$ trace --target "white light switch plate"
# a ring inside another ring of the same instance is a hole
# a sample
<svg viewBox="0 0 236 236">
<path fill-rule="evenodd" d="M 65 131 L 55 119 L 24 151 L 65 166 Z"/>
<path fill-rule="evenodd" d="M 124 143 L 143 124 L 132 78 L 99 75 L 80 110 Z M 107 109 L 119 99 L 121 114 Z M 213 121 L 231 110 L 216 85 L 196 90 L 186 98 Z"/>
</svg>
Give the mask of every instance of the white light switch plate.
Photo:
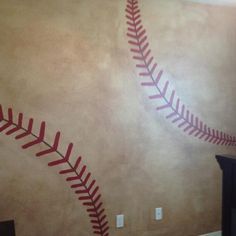
<svg viewBox="0 0 236 236">
<path fill-rule="evenodd" d="M 162 208 L 156 208 L 155 211 L 155 219 L 158 220 L 162 220 L 163 216 L 163 213 Z"/>
<path fill-rule="evenodd" d="M 116 226 L 117 228 L 121 228 L 124 227 L 124 215 L 117 215 L 116 218 Z"/>
</svg>

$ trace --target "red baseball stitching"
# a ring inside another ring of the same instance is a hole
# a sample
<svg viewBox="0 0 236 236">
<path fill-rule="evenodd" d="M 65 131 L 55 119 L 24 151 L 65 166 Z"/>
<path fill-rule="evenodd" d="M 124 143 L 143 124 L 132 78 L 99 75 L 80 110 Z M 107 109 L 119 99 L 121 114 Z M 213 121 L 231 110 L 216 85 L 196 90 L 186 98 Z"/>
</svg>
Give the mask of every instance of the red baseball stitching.
<svg viewBox="0 0 236 236">
<path fill-rule="evenodd" d="M 62 170 L 58 173 L 62 175 L 67 175 L 66 181 L 70 182 L 75 181 L 70 187 L 75 190 L 75 193 L 79 196 L 78 198 L 83 204 L 87 209 L 88 214 L 91 222 L 94 234 L 104 236 L 109 236 L 109 228 L 107 218 L 105 214 L 105 210 L 103 207 L 103 203 L 101 200 L 101 195 L 99 192 L 99 188 L 96 184 L 96 180 L 92 180 L 91 173 L 87 171 L 87 166 L 81 163 L 82 158 L 79 156 L 76 160 L 75 164 L 71 164 L 70 157 L 72 152 L 73 146 L 73 142 L 68 145 L 66 153 L 62 154 L 58 149 L 61 133 L 57 132 L 55 136 L 54 141 L 52 145 L 45 141 L 45 135 L 46 123 L 43 121 L 40 126 L 40 130 L 38 135 L 35 135 L 32 131 L 34 121 L 31 117 L 28 122 L 28 127 L 26 128 L 23 127 L 23 113 L 19 113 L 17 123 L 14 122 L 13 117 L 13 112 L 11 108 L 8 109 L 8 114 L 5 118 L 1 104 L 0 107 L 0 123 L 4 123 L 0 128 L 0 132 L 6 131 L 5 135 L 12 135 L 18 131 L 23 131 L 14 136 L 16 140 L 21 139 L 27 136 L 31 136 L 35 139 L 21 146 L 24 150 L 38 144 L 45 144 L 48 148 L 35 154 L 37 157 L 41 157 L 51 153 L 57 153 L 60 158 L 54 161 L 49 162 L 48 166 L 52 167 L 58 165 L 65 164 L 69 167 Z"/>
<path fill-rule="evenodd" d="M 127 31 L 128 29 L 127 35 L 129 39 L 128 43 L 131 45 L 131 49 L 130 49 L 133 54 L 133 58 L 136 62 L 136 67 L 140 69 L 139 76 L 144 77 L 150 81 L 141 83 L 142 86 L 149 86 L 155 88 L 156 94 L 149 96 L 149 99 L 158 99 L 163 101 L 163 105 L 159 106 L 155 109 L 160 110 L 168 109 L 169 114 L 165 117 L 174 123 L 185 132 L 189 134 L 214 144 L 221 145 L 236 146 L 236 136 L 231 136 L 218 130 L 213 129 L 209 127 L 202 121 L 198 117 L 191 113 L 175 94 L 175 90 L 170 91 L 170 97 L 166 96 L 170 89 L 169 86 L 169 81 L 164 81 L 164 85 L 163 87 L 159 84 L 164 70 L 157 70 L 157 64 L 154 60 L 154 58 L 151 54 L 147 35 L 145 30 L 142 24 L 138 0 L 127 0 L 126 11 L 127 24 L 128 26 Z"/>
</svg>

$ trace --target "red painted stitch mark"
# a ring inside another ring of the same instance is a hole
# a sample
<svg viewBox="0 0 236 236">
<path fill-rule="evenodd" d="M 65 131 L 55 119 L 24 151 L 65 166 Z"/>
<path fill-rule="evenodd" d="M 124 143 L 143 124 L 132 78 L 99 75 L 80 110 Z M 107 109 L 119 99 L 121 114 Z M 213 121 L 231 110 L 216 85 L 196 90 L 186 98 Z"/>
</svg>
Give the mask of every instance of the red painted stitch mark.
<svg viewBox="0 0 236 236">
<path fill-rule="evenodd" d="M 133 54 L 133 58 L 136 62 L 136 66 L 140 71 L 139 76 L 149 80 L 141 83 L 142 86 L 150 86 L 156 89 L 156 94 L 150 95 L 148 99 L 157 99 L 161 100 L 163 105 L 157 107 L 157 110 L 168 110 L 169 114 L 165 117 L 170 120 L 174 123 L 185 132 L 190 135 L 217 145 L 221 145 L 236 146 L 236 138 L 234 135 L 233 137 L 214 129 L 210 128 L 197 117 L 193 114 L 186 110 L 184 104 L 181 105 L 180 99 L 176 97 L 175 90 L 171 91 L 171 95 L 169 99 L 167 95 L 170 89 L 168 81 L 165 81 L 163 89 L 159 84 L 162 77 L 163 71 L 157 69 L 157 63 L 155 63 L 154 58 L 151 54 L 147 35 L 142 23 L 139 6 L 138 5 L 138 0 L 127 0 L 126 10 L 127 26 L 127 35 L 129 39 L 128 42 L 131 48 L 130 50 Z"/>
<path fill-rule="evenodd" d="M 47 155 L 51 153 L 56 153 L 59 157 L 59 159 L 49 162 L 47 166 L 54 167 L 52 166 L 63 165 L 68 167 L 58 173 L 62 175 L 66 175 L 66 181 L 73 182 L 70 187 L 75 190 L 75 194 L 77 194 L 78 198 L 87 209 L 86 209 L 92 225 L 93 233 L 97 235 L 104 236 L 109 236 L 109 228 L 107 218 L 105 214 L 105 210 L 103 207 L 103 203 L 101 200 L 101 196 L 98 185 L 96 184 L 96 180 L 92 179 L 90 172 L 87 172 L 87 166 L 81 164 L 83 158 L 78 157 L 74 165 L 70 160 L 73 148 L 73 144 L 71 142 L 68 146 L 66 153 L 63 155 L 58 149 L 60 138 L 60 132 L 57 132 L 55 136 L 54 141 L 52 145 L 45 141 L 45 137 L 46 123 L 44 122 L 41 123 L 39 134 L 35 135 L 32 131 L 34 121 L 31 119 L 29 120 L 27 128 L 23 128 L 23 115 L 21 112 L 18 116 L 18 119 L 16 123 L 14 122 L 13 117 L 13 112 L 11 108 L 8 109 L 7 117 L 5 117 L 1 105 L 0 106 L 0 124 L 3 124 L 0 127 L 0 133 L 5 131 L 7 135 L 13 135 L 19 131 L 24 131 L 14 137 L 17 139 L 22 139 L 28 136 L 32 136 L 33 140 L 23 145 L 22 148 L 25 149 L 40 144 L 44 144 L 48 148 L 40 152 L 36 153 L 36 157 L 42 157 Z"/>
</svg>

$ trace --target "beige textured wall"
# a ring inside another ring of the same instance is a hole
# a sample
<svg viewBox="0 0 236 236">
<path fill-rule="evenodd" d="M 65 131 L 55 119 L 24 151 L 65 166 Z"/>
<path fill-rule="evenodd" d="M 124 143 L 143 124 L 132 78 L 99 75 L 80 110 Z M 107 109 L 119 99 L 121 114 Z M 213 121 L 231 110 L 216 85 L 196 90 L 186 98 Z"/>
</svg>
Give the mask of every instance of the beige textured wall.
<svg viewBox="0 0 236 236">
<path fill-rule="evenodd" d="M 220 229 L 221 172 L 214 158 L 215 153 L 235 153 L 235 148 L 221 147 L 198 140 L 185 134 L 165 119 L 161 112 L 156 112 L 145 91 L 139 84 L 138 74 L 127 43 L 125 9 L 126 1 L 122 0 L 111 1 L 107 0 L 44 0 L 40 1 L 24 0 L 0 0 L 0 102 L 5 108 L 12 107 L 15 113 L 22 112 L 28 117 L 34 117 L 37 124 L 44 119 L 47 123 L 46 139 L 50 142 L 58 129 L 63 133 L 63 140 L 60 150 L 65 150 L 67 143 L 72 141 L 100 186 L 111 229 L 110 236 L 193 236 Z M 143 22 L 147 30 L 153 53 L 161 65 L 170 76 L 172 84 L 187 106 L 211 126 L 229 133 L 236 133 L 235 120 L 235 69 L 236 8 L 204 5 L 184 1 L 140 0 Z M 57 174 L 58 168 L 47 168 L 48 158 L 37 159 L 34 155 L 40 147 L 35 147 L 25 151 L 20 148 L 23 141 L 16 142 L 13 137 L 2 134 L 0 138 L 0 193 L 0 220 L 12 219 L 16 221 L 17 236 L 56 236 L 93 235 L 86 211 L 62 177 Z M 124 229 L 115 230 L 115 214 L 125 213 L 126 224 Z M 164 218 L 161 222 L 154 221 L 154 208 L 160 206 L 164 208 Z"/>
</svg>

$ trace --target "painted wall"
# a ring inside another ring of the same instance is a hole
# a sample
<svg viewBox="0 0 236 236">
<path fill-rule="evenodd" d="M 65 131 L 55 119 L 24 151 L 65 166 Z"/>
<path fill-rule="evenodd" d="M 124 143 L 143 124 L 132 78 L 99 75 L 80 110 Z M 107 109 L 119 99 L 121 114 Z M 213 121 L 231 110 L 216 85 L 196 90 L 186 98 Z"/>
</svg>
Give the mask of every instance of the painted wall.
<svg viewBox="0 0 236 236">
<path fill-rule="evenodd" d="M 65 181 L 71 174 L 57 174 L 76 162 L 78 155 L 82 155 L 82 163 L 88 167 L 80 180 L 84 181 L 87 173 L 91 172 L 90 182 L 83 186 L 87 187 L 95 179 L 100 188 L 95 195 L 102 194 L 101 198 L 110 229 L 109 236 L 193 236 L 220 230 L 221 176 L 221 172 L 213 155 L 221 153 L 235 153 L 235 147 L 210 143 L 194 135 L 187 135 L 192 128 L 185 132 L 165 116 L 170 114 L 168 108 L 156 111 L 158 100 L 147 98 L 154 92 L 152 86 L 142 86 L 140 82 L 148 82 L 148 78 L 139 75 L 141 69 L 136 67 L 137 61 L 133 59 L 134 53 L 127 34 L 127 14 L 135 18 L 136 2 L 131 0 L 129 4 L 132 13 L 125 12 L 127 1 L 91 0 L 68 1 L 56 0 L 29 1 L 1 0 L 0 6 L 0 102 L 3 108 L 4 119 L 1 127 L 5 126 L 0 137 L 0 193 L 0 220 L 14 219 L 16 223 L 16 231 L 18 236 L 52 236 L 93 235 L 92 225 L 83 199 L 77 200 L 82 194 L 74 194 L 70 186 L 76 184 L 79 180 Z M 165 85 L 164 81 L 169 80 L 168 92 L 174 88 L 182 103 L 194 113 L 194 118 L 198 117 L 210 127 L 231 134 L 236 133 L 235 120 L 235 69 L 236 8 L 232 7 L 205 5 L 183 1 L 140 0 L 138 5 L 141 11 L 142 24 L 145 28 L 151 52 L 158 64 L 157 73 L 160 69 L 164 70 L 161 88 Z M 37 158 L 35 154 L 49 148 L 45 142 L 52 146 L 55 134 L 59 129 L 61 136 L 58 148 L 51 153 Z M 47 164 L 59 159 L 59 151 L 64 159 L 70 141 L 75 144 L 68 162 L 49 167 Z M 30 117 L 34 118 L 33 134 L 17 140 L 13 138 L 22 133 Z M 125 214 L 125 228 L 117 230 L 115 226 L 115 214 Z M 154 207 L 164 207 L 164 219 L 158 222 L 154 220 Z M 38 139 L 41 121 L 46 121 L 46 131 L 42 141 Z M 21 111 L 24 115 L 22 125 L 17 125 L 17 116 Z M 20 148 L 35 139 L 41 141 L 25 149 Z M 217 143 L 226 144 L 225 137 L 220 140 L 216 135 Z M 10 134 L 4 135 L 15 127 L 20 129 Z M 7 109 L 12 107 L 13 119 L 11 122 L 11 111 Z M 98 231 L 107 228 L 100 225 Z M 233 138 L 228 144 L 235 145 Z M 108 231 L 99 234 L 106 236 Z M 79 165 L 78 174 L 83 166 Z M 76 173 L 72 169 L 72 178 Z"/>
</svg>

